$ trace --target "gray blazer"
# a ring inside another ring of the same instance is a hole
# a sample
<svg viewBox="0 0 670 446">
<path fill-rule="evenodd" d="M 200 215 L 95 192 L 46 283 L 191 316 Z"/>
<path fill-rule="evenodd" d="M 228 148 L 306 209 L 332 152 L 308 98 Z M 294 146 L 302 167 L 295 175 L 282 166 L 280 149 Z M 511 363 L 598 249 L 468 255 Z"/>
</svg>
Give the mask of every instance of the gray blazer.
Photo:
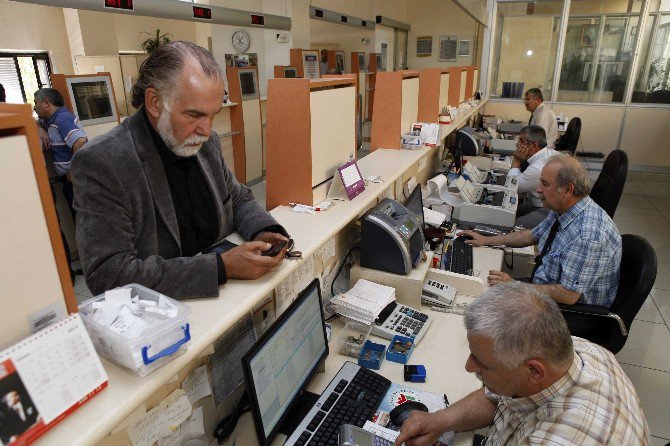
<svg viewBox="0 0 670 446">
<path fill-rule="evenodd" d="M 76 238 L 83 269 L 88 287 L 96 295 L 112 288 L 133 282 L 141 284 L 174 298 L 188 298 L 208 296 L 218 296 L 219 290 L 216 258 L 214 253 L 182 257 L 178 225 L 169 187 L 160 156 L 151 138 L 141 109 L 113 130 L 92 140 L 73 157 L 72 171 L 75 194 L 74 206 L 77 212 Z M 247 240 L 262 229 L 279 223 L 254 200 L 251 190 L 238 182 L 224 162 L 217 134 L 213 133 L 196 156 L 210 188 L 219 219 L 218 242 L 236 230 Z"/>
</svg>

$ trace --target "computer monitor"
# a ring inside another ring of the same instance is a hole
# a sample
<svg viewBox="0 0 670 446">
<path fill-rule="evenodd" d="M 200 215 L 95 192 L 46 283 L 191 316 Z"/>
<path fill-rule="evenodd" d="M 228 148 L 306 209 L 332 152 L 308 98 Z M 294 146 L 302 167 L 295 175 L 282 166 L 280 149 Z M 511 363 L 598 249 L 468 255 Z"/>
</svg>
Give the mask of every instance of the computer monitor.
<svg viewBox="0 0 670 446">
<path fill-rule="evenodd" d="M 256 70 L 252 68 L 250 69 L 239 69 L 238 73 L 241 90 L 242 100 L 255 99 L 259 97 L 257 89 L 256 74 Z"/>
<path fill-rule="evenodd" d="M 284 72 L 284 78 L 296 78 L 298 77 L 297 68 L 295 67 L 290 66 L 286 66 L 283 68 Z"/>
<path fill-rule="evenodd" d="M 405 203 L 405 207 L 420 217 L 422 228 L 425 223 L 424 218 L 423 205 L 423 201 L 421 191 L 421 186 L 417 185 L 411 193 L 407 199 Z"/>
<path fill-rule="evenodd" d="M 243 367 L 259 443 L 263 446 L 269 445 L 277 434 L 282 424 L 292 413 L 299 399 L 317 370 L 320 363 L 328 354 L 328 346 L 322 309 L 319 282 L 316 278 L 302 291 L 298 297 L 260 338 L 243 358 Z"/>
<path fill-rule="evenodd" d="M 77 117 L 81 125 L 85 126 L 117 121 L 116 105 L 110 76 L 102 75 L 94 75 L 90 76 L 82 76 L 68 77 L 66 81 L 68 92 L 73 108 L 73 112 Z"/>
</svg>

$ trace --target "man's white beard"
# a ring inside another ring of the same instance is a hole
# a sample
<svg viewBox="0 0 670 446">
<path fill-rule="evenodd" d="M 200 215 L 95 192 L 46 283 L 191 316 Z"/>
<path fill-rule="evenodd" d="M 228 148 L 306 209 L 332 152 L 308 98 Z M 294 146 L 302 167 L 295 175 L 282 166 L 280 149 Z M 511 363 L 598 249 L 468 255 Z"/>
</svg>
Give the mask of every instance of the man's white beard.
<svg viewBox="0 0 670 446">
<path fill-rule="evenodd" d="M 164 110 L 161 114 L 157 123 L 157 131 L 168 148 L 179 157 L 188 157 L 195 156 L 200 149 L 203 143 L 207 141 L 209 138 L 201 135 L 193 134 L 180 144 L 177 144 L 173 127 L 172 127 L 168 110 Z"/>
</svg>

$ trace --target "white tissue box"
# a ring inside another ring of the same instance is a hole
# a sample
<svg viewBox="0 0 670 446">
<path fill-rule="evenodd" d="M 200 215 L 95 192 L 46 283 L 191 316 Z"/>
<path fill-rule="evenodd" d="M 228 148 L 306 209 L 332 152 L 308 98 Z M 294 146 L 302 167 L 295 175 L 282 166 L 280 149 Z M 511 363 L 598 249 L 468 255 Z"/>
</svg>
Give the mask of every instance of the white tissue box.
<svg viewBox="0 0 670 446">
<path fill-rule="evenodd" d="M 137 316 L 136 322 L 141 328 L 120 332 L 117 324 L 110 328 L 110 320 L 105 321 L 101 320 L 98 307 L 105 304 L 105 293 L 87 300 L 79 304 L 79 313 L 98 353 L 106 359 L 143 377 L 186 351 L 187 345 L 190 338 L 190 328 L 188 320 L 191 310 L 184 304 L 138 284 L 130 284 L 116 289 L 130 289 L 133 297 L 138 296 L 140 300 L 158 303 L 162 300 L 170 311 L 166 311 L 162 314 L 154 310 L 150 312 L 137 309 L 138 305 L 122 306 L 123 313 L 128 314 L 128 308 L 132 307 Z"/>
</svg>

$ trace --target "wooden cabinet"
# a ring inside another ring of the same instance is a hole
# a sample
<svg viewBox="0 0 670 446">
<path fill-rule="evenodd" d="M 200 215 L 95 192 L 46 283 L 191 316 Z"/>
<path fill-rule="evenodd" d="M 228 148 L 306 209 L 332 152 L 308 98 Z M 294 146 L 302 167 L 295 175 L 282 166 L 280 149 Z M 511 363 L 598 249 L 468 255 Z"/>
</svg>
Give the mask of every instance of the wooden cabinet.
<svg viewBox="0 0 670 446">
<path fill-rule="evenodd" d="M 268 80 L 267 126 L 266 130 L 267 142 L 266 208 L 270 209 L 293 202 L 312 205 L 325 198 L 329 181 L 335 173 L 338 166 L 356 156 L 355 147 L 356 80 L 350 75 L 344 78 L 300 79 L 272 79 Z"/>
</svg>

